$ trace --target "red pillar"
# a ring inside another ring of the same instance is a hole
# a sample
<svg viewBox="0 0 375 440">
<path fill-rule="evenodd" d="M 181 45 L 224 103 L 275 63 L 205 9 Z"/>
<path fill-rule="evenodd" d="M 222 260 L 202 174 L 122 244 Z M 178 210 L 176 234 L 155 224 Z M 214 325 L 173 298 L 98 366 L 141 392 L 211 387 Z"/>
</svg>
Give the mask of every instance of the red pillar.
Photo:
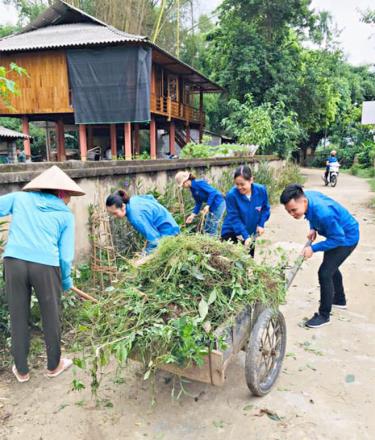
<svg viewBox="0 0 375 440">
<path fill-rule="evenodd" d="M 186 130 L 186 143 L 190 143 L 191 139 L 190 129 L 190 125 L 188 124 L 187 123 Z"/>
<path fill-rule="evenodd" d="M 57 150 L 57 160 L 60 161 L 65 161 L 66 159 L 65 148 L 64 127 L 64 123 L 62 119 L 59 119 L 57 123 L 56 124 L 56 130 Z"/>
<path fill-rule="evenodd" d="M 110 127 L 110 138 L 111 150 L 112 160 L 115 160 L 117 157 L 117 137 L 116 124 L 111 124 Z"/>
<path fill-rule="evenodd" d="M 139 131 L 139 124 L 135 124 L 134 126 L 134 130 L 133 134 L 134 138 L 133 137 L 134 151 L 135 155 L 139 155 L 140 153 L 140 148 Z"/>
<path fill-rule="evenodd" d="M 201 143 L 203 138 L 204 123 L 203 118 L 203 93 L 201 90 L 200 94 L 199 107 L 200 118 L 199 135 L 199 143 Z"/>
<path fill-rule="evenodd" d="M 124 140 L 125 158 L 126 160 L 130 160 L 132 159 L 132 155 L 131 136 L 131 123 L 125 123 L 124 126 Z"/>
<path fill-rule="evenodd" d="M 151 116 L 150 127 L 150 155 L 152 160 L 155 160 L 156 158 L 156 139 L 157 133 L 155 117 L 153 116 Z"/>
<path fill-rule="evenodd" d="M 79 127 L 79 134 L 80 152 L 82 162 L 87 160 L 87 138 L 86 125 L 84 124 L 80 124 Z"/>
<path fill-rule="evenodd" d="M 173 120 L 170 124 L 169 127 L 169 153 L 175 155 L 176 153 L 176 125 Z"/>
<path fill-rule="evenodd" d="M 169 139 L 169 150 L 170 154 L 174 155 L 176 154 L 175 145 L 175 122 L 173 121 L 170 122 Z"/>
<path fill-rule="evenodd" d="M 30 159 L 31 157 L 31 145 L 30 138 L 28 137 L 29 138 L 25 138 L 23 142 L 24 148 L 24 152 L 26 156 L 26 159 Z M 29 136 L 29 125 L 29 121 L 28 117 L 24 116 L 23 118 L 22 116 L 22 126 L 23 134 Z"/>
</svg>

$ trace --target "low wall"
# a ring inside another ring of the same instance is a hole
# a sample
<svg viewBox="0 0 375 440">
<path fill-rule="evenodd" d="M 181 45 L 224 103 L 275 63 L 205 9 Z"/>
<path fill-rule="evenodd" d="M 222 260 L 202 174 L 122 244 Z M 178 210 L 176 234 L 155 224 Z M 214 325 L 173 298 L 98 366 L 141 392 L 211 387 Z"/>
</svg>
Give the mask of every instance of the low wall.
<svg viewBox="0 0 375 440">
<path fill-rule="evenodd" d="M 88 208 L 95 200 L 99 193 L 104 197 L 108 195 L 112 189 L 126 186 L 130 193 L 137 187 L 142 186 L 142 193 L 155 188 L 162 192 L 169 179 L 173 179 L 178 170 L 193 169 L 198 176 L 208 172 L 210 177 L 215 178 L 220 176 L 222 172 L 244 162 L 251 164 L 256 169 L 260 160 L 267 160 L 273 168 L 280 168 L 284 162 L 273 156 L 256 156 L 252 158 L 231 158 L 209 159 L 137 161 L 113 161 L 91 162 L 71 161 L 64 163 L 59 163 L 58 166 L 74 179 L 87 194 L 83 197 L 73 197 L 70 206 L 75 216 L 76 222 L 76 260 L 84 260 L 90 250 L 88 223 Z M 43 171 L 55 163 L 31 163 L 33 164 L 0 165 L 0 195 L 21 190 L 24 185 Z"/>
</svg>

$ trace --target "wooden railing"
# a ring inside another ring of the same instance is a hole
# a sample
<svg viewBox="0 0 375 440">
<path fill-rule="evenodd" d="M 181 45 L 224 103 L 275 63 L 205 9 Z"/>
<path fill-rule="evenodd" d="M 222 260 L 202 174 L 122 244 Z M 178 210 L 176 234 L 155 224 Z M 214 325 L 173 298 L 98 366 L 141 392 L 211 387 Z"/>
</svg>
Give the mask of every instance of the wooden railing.
<svg viewBox="0 0 375 440">
<path fill-rule="evenodd" d="M 154 113 L 163 115 L 168 117 L 168 119 L 175 118 L 184 120 L 189 122 L 198 123 L 204 123 L 205 119 L 205 114 L 198 109 L 189 105 L 173 100 L 169 97 L 164 97 L 151 94 L 151 112 Z"/>
</svg>

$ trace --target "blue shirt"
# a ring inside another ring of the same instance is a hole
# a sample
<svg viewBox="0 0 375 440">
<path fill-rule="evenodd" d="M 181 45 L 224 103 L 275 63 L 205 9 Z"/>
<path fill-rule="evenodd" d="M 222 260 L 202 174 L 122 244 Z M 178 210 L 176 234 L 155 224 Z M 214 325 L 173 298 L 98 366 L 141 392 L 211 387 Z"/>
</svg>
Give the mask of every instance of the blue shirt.
<svg viewBox="0 0 375 440">
<path fill-rule="evenodd" d="M 61 199 L 52 194 L 37 192 L 15 192 L 0 197 L 0 217 L 10 215 L 12 216 L 7 243 L 3 257 L 10 257 L 37 263 L 61 268 L 62 284 L 64 290 L 70 289 L 73 285 L 71 274 L 71 267 L 74 256 L 74 217 L 70 210 Z"/>
<path fill-rule="evenodd" d="M 218 206 L 223 202 L 224 202 L 224 198 L 220 192 L 216 189 L 210 185 L 204 180 L 193 179 L 192 181 L 190 190 L 195 201 L 195 206 L 192 212 L 197 215 L 200 211 L 203 203 L 206 203 L 210 208 L 210 212 L 215 211 Z"/>
<path fill-rule="evenodd" d="M 359 239 L 359 225 L 356 219 L 341 205 L 337 202 L 321 193 L 316 191 L 306 191 L 305 194 L 308 201 L 308 208 L 304 217 L 310 222 L 310 228 L 316 230 L 321 235 L 327 240 L 311 245 L 313 252 L 326 251 L 342 246 L 352 246 L 358 243 Z"/>
<path fill-rule="evenodd" d="M 177 235 L 180 231 L 179 227 L 169 211 L 163 206 L 151 195 L 147 195 L 143 196 L 132 196 L 126 206 L 126 216 L 131 224 L 141 235 L 145 237 L 147 241 L 146 252 L 149 253 L 157 246 L 159 240 L 164 236 L 172 236 Z"/>
<path fill-rule="evenodd" d="M 259 184 L 253 183 L 250 201 L 247 196 L 240 193 L 236 187 L 234 187 L 227 193 L 226 198 L 227 214 L 224 220 L 222 231 L 222 235 L 234 233 L 237 236 L 242 236 L 244 240 L 255 234 L 257 226 L 264 227 L 265 223 L 270 218 L 270 207 L 266 187 Z"/>
<path fill-rule="evenodd" d="M 333 163 L 338 162 L 337 157 L 335 156 L 329 156 L 327 159 L 327 160 L 329 163 Z"/>
</svg>

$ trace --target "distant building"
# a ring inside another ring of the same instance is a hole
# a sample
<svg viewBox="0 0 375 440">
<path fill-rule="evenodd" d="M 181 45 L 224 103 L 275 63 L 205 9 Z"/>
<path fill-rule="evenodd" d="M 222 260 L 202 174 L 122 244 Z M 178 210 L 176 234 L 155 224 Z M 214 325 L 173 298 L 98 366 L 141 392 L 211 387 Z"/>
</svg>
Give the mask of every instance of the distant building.
<svg viewBox="0 0 375 440">
<path fill-rule="evenodd" d="M 365 101 L 364 103 L 363 101 L 362 114 L 362 119 L 361 124 L 366 125 L 375 124 L 375 101 Z"/>
<path fill-rule="evenodd" d="M 30 140 L 30 137 L 28 136 L 10 129 L 0 126 L 0 164 L 10 163 L 14 163 L 18 161 L 16 152 L 17 148 L 16 144 L 16 140 L 21 139 L 26 140 Z"/>
</svg>

